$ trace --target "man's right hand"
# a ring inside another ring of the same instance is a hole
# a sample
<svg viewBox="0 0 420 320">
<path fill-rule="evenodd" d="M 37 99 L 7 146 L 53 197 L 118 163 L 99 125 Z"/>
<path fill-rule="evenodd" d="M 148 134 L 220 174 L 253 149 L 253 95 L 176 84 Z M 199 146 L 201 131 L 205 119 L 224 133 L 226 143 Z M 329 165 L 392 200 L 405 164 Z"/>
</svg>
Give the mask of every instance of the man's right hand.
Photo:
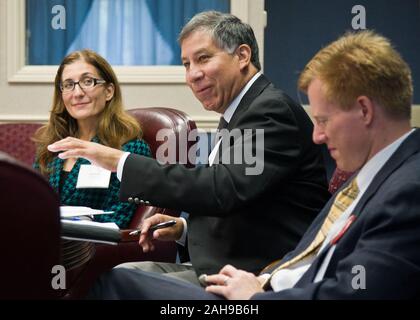
<svg viewBox="0 0 420 320">
<path fill-rule="evenodd" d="M 97 143 L 86 141 L 71 137 L 67 137 L 48 146 L 48 150 L 52 152 L 59 152 L 58 157 L 62 159 L 75 158 L 83 158 L 89 160 L 93 164 L 114 172 L 118 171 L 117 170 L 118 163 L 124 152 L 120 150 L 111 148 Z"/>
<path fill-rule="evenodd" d="M 141 232 L 140 236 L 139 243 L 145 253 L 146 252 L 153 251 L 155 248 L 152 240 L 157 239 L 157 240 L 174 241 L 179 239 L 182 235 L 184 226 L 182 220 L 178 218 L 172 216 L 160 214 L 156 214 L 144 220 L 141 227 Z M 172 226 L 161 229 L 156 229 L 153 233 L 148 230 L 153 225 L 164 222 L 168 221 L 170 220 L 175 220 L 176 224 Z"/>
</svg>

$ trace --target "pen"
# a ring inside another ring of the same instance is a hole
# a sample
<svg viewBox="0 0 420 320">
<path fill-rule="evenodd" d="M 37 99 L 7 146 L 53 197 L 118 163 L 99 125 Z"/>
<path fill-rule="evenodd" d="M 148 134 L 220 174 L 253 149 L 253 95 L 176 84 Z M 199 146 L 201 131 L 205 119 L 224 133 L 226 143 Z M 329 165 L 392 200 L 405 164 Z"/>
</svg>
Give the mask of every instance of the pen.
<svg viewBox="0 0 420 320">
<path fill-rule="evenodd" d="M 149 228 L 149 231 L 153 231 L 155 230 L 164 228 L 172 226 L 176 224 L 176 220 L 170 220 L 168 221 L 154 225 Z M 135 230 L 129 233 L 129 235 L 139 235 L 141 232 L 140 228 L 139 230 Z"/>
</svg>

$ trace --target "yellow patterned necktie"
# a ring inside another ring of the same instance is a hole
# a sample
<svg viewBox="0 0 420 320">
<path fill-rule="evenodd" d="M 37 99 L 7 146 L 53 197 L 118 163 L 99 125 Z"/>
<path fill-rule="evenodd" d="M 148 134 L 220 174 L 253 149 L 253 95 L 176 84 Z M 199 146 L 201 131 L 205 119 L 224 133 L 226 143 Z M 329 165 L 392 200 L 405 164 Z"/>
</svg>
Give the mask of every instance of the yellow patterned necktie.
<svg viewBox="0 0 420 320">
<path fill-rule="evenodd" d="M 274 269 L 270 276 L 264 284 L 263 287 L 270 281 L 272 276 L 279 270 L 286 268 L 296 263 L 301 261 L 310 255 L 316 253 L 319 249 L 326 238 L 329 231 L 334 223 L 351 204 L 356 198 L 359 192 L 359 190 L 356 179 L 354 179 L 348 186 L 338 193 L 330 210 L 315 238 L 309 246 L 302 252 L 298 255 Z"/>
</svg>

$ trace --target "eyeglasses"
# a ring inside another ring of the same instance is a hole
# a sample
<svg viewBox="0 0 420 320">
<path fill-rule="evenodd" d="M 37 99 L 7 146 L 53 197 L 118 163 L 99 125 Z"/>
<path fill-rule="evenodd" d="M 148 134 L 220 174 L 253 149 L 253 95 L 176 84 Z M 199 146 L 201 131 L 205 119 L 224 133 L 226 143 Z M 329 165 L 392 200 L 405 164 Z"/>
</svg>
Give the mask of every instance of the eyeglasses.
<svg viewBox="0 0 420 320">
<path fill-rule="evenodd" d="M 90 77 L 85 77 L 76 82 L 72 80 L 69 79 L 64 81 L 65 82 L 60 83 L 60 89 L 62 93 L 67 93 L 72 92 L 75 88 L 75 87 L 77 83 L 82 90 L 91 89 L 94 87 L 98 84 L 103 84 L 107 82 L 103 79 L 99 79 Z"/>
</svg>

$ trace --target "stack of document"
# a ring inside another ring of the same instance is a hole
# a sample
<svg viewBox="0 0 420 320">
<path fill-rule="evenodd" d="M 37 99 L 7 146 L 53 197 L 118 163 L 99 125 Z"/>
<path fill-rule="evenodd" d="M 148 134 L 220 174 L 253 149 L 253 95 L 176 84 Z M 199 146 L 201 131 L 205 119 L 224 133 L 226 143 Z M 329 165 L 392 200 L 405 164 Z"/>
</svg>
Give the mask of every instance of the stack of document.
<svg viewBox="0 0 420 320">
<path fill-rule="evenodd" d="M 112 244 L 117 244 L 121 239 L 121 235 L 119 227 L 114 223 L 105 223 L 92 221 L 86 217 L 96 214 L 108 214 L 100 210 L 96 210 L 86 207 L 60 207 L 61 215 L 61 236 L 63 239 L 85 241 Z"/>
<path fill-rule="evenodd" d="M 112 211 L 106 211 L 106 212 L 102 210 L 93 209 L 89 207 L 79 206 L 61 206 L 60 208 L 60 212 L 61 218 L 68 218 L 80 216 L 88 216 L 102 214 L 110 214 L 114 212 Z"/>
</svg>

